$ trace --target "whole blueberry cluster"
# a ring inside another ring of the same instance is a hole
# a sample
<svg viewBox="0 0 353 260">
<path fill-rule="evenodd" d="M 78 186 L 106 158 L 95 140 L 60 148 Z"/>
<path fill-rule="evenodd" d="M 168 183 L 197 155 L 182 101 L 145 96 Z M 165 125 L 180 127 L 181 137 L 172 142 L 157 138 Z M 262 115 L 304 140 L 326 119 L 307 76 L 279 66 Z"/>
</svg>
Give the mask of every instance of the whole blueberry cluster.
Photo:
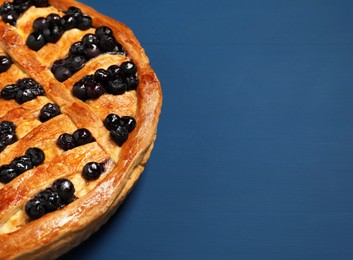
<svg viewBox="0 0 353 260">
<path fill-rule="evenodd" d="M 0 73 L 6 72 L 11 66 L 12 65 L 12 61 L 10 57 L 6 56 L 0 56 Z"/>
<path fill-rule="evenodd" d="M 47 103 L 47 104 L 43 106 L 40 112 L 39 117 L 39 118 L 41 122 L 45 122 L 56 116 L 61 114 L 61 110 L 59 106 L 57 104 L 51 103 Z"/>
<path fill-rule="evenodd" d="M 16 130 L 16 126 L 13 122 L 5 121 L 7 120 L 0 122 L 0 152 L 4 150 L 7 146 L 16 142 L 17 141 Z"/>
<path fill-rule="evenodd" d="M 25 211 L 28 217 L 32 220 L 37 219 L 41 217 L 47 213 L 52 212 L 61 208 L 67 205 L 75 200 L 76 198 L 74 194 L 75 192 L 75 188 L 73 184 L 70 180 L 64 178 L 60 178 L 53 182 L 51 186 L 42 191 L 38 193 L 31 199 L 25 204 Z"/>
<path fill-rule="evenodd" d="M 127 116 L 119 117 L 118 115 L 114 114 L 109 114 L 105 119 L 103 123 L 104 123 L 105 127 L 110 131 L 110 135 L 113 140 L 120 146 L 122 146 L 128 138 L 130 133 L 135 129 L 136 125 L 136 121 L 133 117 Z"/>
<path fill-rule="evenodd" d="M 25 155 L 17 157 L 9 164 L 4 165 L 0 166 L 0 182 L 5 183 L 5 184 L 9 182 L 26 171 L 31 169 L 43 163 L 45 159 L 45 155 L 43 151 L 39 148 L 34 147 L 26 150 Z"/>
<path fill-rule="evenodd" d="M 32 78 L 24 78 L 17 81 L 16 84 L 11 84 L 4 87 L 1 91 L 1 97 L 6 100 L 10 100 L 14 98 L 17 103 L 22 104 L 26 102 L 34 99 L 38 96 L 42 96 L 45 92 L 42 86 Z"/>
<path fill-rule="evenodd" d="M 57 14 L 53 13 L 48 15 L 46 18 L 42 17 L 37 18 L 34 22 L 32 26 L 34 30 L 28 37 L 26 43 L 29 48 L 35 51 L 39 50 L 48 43 L 55 43 L 61 38 L 65 31 L 75 28 L 82 30 L 86 30 L 92 27 L 92 18 L 88 15 L 83 13 L 79 8 L 74 7 L 70 7 L 65 13 L 65 14 L 62 18 Z"/>
<path fill-rule="evenodd" d="M 39 7 L 45 7 L 49 6 L 48 0 L 15 0 L 12 2 L 5 1 L 0 7 L 0 14 L 3 21 L 10 24 L 11 25 L 16 25 L 17 20 L 19 16 L 32 6 Z"/>
<path fill-rule="evenodd" d="M 70 150 L 76 147 L 90 143 L 95 141 L 95 139 L 92 135 L 90 131 L 84 128 L 80 128 L 82 129 L 77 129 L 72 135 L 67 133 L 61 134 L 58 139 L 57 141 L 57 145 L 65 151 Z"/>
<path fill-rule="evenodd" d="M 123 49 L 121 45 L 117 42 L 113 35 L 113 31 L 109 27 L 103 26 L 96 29 L 95 34 L 86 34 L 80 41 L 73 44 L 70 48 L 68 56 L 66 58 L 55 61 L 51 68 L 51 70 L 57 80 L 61 82 L 65 81 L 82 68 L 89 60 L 94 58 L 101 54 L 107 53 L 118 54 L 116 53 L 125 54 Z"/>
<path fill-rule="evenodd" d="M 96 99 L 105 93 L 116 95 L 123 95 L 126 91 L 135 90 L 137 88 L 139 81 L 138 77 L 136 75 L 137 70 L 135 65 L 132 61 L 128 61 L 123 63 L 119 66 L 115 65 L 110 66 L 107 70 L 103 69 L 99 69 L 92 75 L 87 75 L 73 85 L 73 95 L 83 101 L 91 99 Z"/>
</svg>

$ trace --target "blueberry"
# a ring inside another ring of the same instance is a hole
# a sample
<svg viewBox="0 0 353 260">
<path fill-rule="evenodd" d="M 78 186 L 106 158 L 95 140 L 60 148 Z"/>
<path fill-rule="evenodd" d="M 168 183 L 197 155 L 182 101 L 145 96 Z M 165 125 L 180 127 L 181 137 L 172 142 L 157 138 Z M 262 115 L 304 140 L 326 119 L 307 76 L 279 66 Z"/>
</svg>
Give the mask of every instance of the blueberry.
<svg viewBox="0 0 353 260">
<path fill-rule="evenodd" d="M 103 36 L 111 36 L 113 35 L 113 31 L 108 27 L 104 26 L 100 27 L 99 26 L 96 30 L 95 34 L 100 40 L 102 37 Z"/>
<path fill-rule="evenodd" d="M 53 64 L 51 68 L 52 73 L 55 74 L 55 71 L 60 67 L 62 67 L 66 65 L 66 59 L 58 59 L 60 60 L 56 60 Z"/>
<path fill-rule="evenodd" d="M 38 200 L 41 202 L 44 207 L 46 212 L 50 212 L 54 211 L 58 209 L 62 206 L 60 197 L 59 197 L 58 193 L 51 190 L 51 189 L 47 189 L 43 191 L 42 191 L 37 194 L 36 195 L 34 199 Z"/>
<path fill-rule="evenodd" d="M 0 15 L 7 14 L 14 11 L 14 7 L 13 3 L 9 2 L 5 2 L 1 5 L 0 10 Z"/>
<path fill-rule="evenodd" d="M 9 11 L 11 12 L 2 14 L 2 18 L 4 22 L 9 23 L 9 24 L 14 26 L 15 25 L 19 15 L 18 15 L 16 11 Z"/>
<path fill-rule="evenodd" d="M 75 28 L 77 26 L 77 22 L 74 16 L 70 15 L 64 15 L 61 22 L 62 22 L 62 26 L 66 29 L 64 30 L 69 30 Z"/>
<path fill-rule="evenodd" d="M 91 17 L 87 15 L 83 15 L 77 22 L 77 28 L 81 30 L 87 30 L 92 27 L 92 19 Z"/>
<path fill-rule="evenodd" d="M 34 30 L 38 32 L 48 28 L 48 23 L 47 19 L 43 17 L 40 17 L 35 20 L 34 21 L 32 26 Z"/>
<path fill-rule="evenodd" d="M 73 7 L 69 7 L 69 8 L 65 13 L 65 14 L 73 16 L 76 20 L 80 20 L 81 19 L 83 15 L 81 10 L 79 8 L 72 6 Z"/>
<path fill-rule="evenodd" d="M 49 5 L 48 0 L 31 0 L 32 4 L 37 7 L 48 7 Z"/>
<path fill-rule="evenodd" d="M 17 84 L 20 90 L 23 90 L 35 87 L 38 84 L 34 79 L 30 78 L 22 78 L 24 79 L 19 79 L 17 82 Z"/>
<path fill-rule="evenodd" d="M 112 65 L 108 68 L 108 72 L 112 75 L 111 76 L 115 78 L 120 77 L 124 74 L 123 73 L 120 67 L 121 66 L 116 65 Z"/>
<path fill-rule="evenodd" d="M 106 92 L 104 87 L 99 83 L 95 81 L 89 84 L 86 84 L 86 91 L 88 99 L 96 99 L 103 95 Z"/>
<path fill-rule="evenodd" d="M 95 72 L 94 76 L 96 81 L 97 81 L 102 84 L 104 84 L 108 83 L 111 78 L 110 74 L 107 70 L 103 69 L 99 69 Z"/>
<path fill-rule="evenodd" d="M 121 125 L 120 118 L 118 115 L 114 114 L 110 114 L 105 118 L 104 123 L 105 127 L 109 130 L 111 130 L 115 129 L 119 126 Z"/>
<path fill-rule="evenodd" d="M 41 217 L 46 213 L 43 205 L 40 200 L 36 199 L 32 199 L 28 201 L 25 206 L 25 211 L 28 217 L 33 220 Z"/>
<path fill-rule="evenodd" d="M 67 62 L 66 67 L 70 69 L 70 71 L 75 72 L 79 71 L 82 67 L 83 68 L 86 62 L 86 58 L 83 56 L 80 55 L 76 56 L 72 56 L 67 59 Z"/>
<path fill-rule="evenodd" d="M 58 81 L 62 82 L 66 80 L 72 76 L 72 72 L 67 68 L 63 66 L 62 67 L 58 67 L 56 70 L 54 75 L 55 77 Z"/>
<path fill-rule="evenodd" d="M 131 76 L 130 76 L 125 79 L 125 81 L 127 85 L 127 90 L 136 90 L 138 86 L 139 82 L 139 80 L 137 76 L 135 75 Z"/>
<path fill-rule="evenodd" d="M 73 95 L 79 99 L 83 101 L 86 101 L 84 100 L 88 99 L 86 92 L 86 88 L 85 84 L 81 81 L 80 81 L 76 83 L 75 83 L 73 87 Z"/>
<path fill-rule="evenodd" d="M 46 41 L 50 43 L 55 43 L 61 38 L 64 33 L 64 29 L 60 26 L 56 25 L 52 25 L 54 26 L 50 26 L 48 29 L 44 29 L 43 31 L 43 34 L 45 38 Z"/>
<path fill-rule="evenodd" d="M 29 158 L 33 166 L 37 166 L 43 163 L 45 159 L 45 155 L 43 151 L 39 148 L 34 147 L 26 150 L 25 155 L 26 156 Z"/>
<path fill-rule="evenodd" d="M 0 56 L 0 73 L 6 72 L 11 66 L 12 65 L 12 61 L 11 58 L 10 58 L 6 56 Z"/>
<path fill-rule="evenodd" d="M 39 96 L 44 95 L 45 91 L 44 93 L 44 90 L 40 84 L 37 84 L 28 88 L 35 96 Z"/>
<path fill-rule="evenodd" d="M 97 42 L 97 37 L 93 34 L 86 34 L 84 37 L 83 35 L 82 42 L 85 46 L 89 46 L 91 44 L 96 44 Z"/>
<path fill-rule="evenodd" d="M 24 12 L 29 9 L 32 5 L 30 1 L 28 0 L 26 1 L 14 1 L 14 8 L 17 13 L 20 14 Z M 21 2 L 20 4 L 16 4 L 15 2 Z"/>
<path fill-rule="evenodd" d="M 135 129 L 136 125 L 136 121 L 133 117 L 127 116 L 123 116 L 125 117 L 122 117 L 120 121 L 120 125 L 126 127 L 126 129 L 127 129 L 129 133 L 133 131 Z"/>
<path fill-rule="evenodd" d="M 32 50 L 37 51 L 41 49 L 46 43 L 47 42 L 46 39 L 42 33 L 37 31 L 33 31 L 28 37 L 26 41 L 26 45 Z"/>
<path fill-rule="evenodd" d="M 102 52 L 114 52 L 115 47 L 117 44 L 117 43 L 113 36 L 105 35 L 104 35 L 100 38 L 99 43 L 99 47 Z"/>
<path fill-rule="evenodd" d="M 91 59 L 96 57 L 100 55 L 101 53 L 101 52 L 97 45 L 93 43 L 92 44 L 86 45 L 84 46 L 86 47 L 85 50 L 85 54 L 88 59 Z"/>
<path fill-rule="evenodd" d="M 125 81 L 120 78 L 118 78 L 109 82 L 108 86 L 107 87 L 107 92 L 114 95 L 119 95 L 124 94 L 127 89 L 127 85 Z"/>
<path fill-rule="evenodd" d="M 65 133 L 61 135 L 60 135 L 57 141 L 57 145 L 62 149 L 66 151 L 72 149 L 76 147 L 76 144 L 74 139 L 72 135 Z"/>
<path fill-rule="evenodd" d="M 17 93 L 19 89 L 18 85 L 16 84 L 12 84 L 4 87 L 1 91 L 1 97 L 6 100 L 10 100 L 15 98 Z"/>
<path fill-rule="evenodd" d="M 15 133 L 16 127 L 16 125 L 12 122 L 4 120 L 0 124 L 0 135 L 5 134 L 11 134 Z"/>
<path fill-rule="evenodd" d="M 94 180 L 98 179 L 104 170 L 102 164 L 95 162 L 90 162 L 85 165 L 82 172 L 83 177 L 87 180 Z"/>
<path fill-rule="evenodd" d="M 20 157 L 16 157 L 11 163 L 11 165 L 14 169 L 17 174 L 20 174 L 24 172 L 33 168 L 32 162 L 28 156 L 18 156 Z"/>
<path fill-rule="evenodd" d="M 61 26 L 62 20 L 62 19 L 58 14 L 52 13 L 53 14 L 49 14 L 46 19 L 50 27 L 51 26 Z"/>
<path fill-rule="evenodd" d="M 58 115 L 61 114 L 61 111 L 59 106 L 55 104 L 51 103 L 47 103 L 49 104 L 44 105 L 40 112 L 39 118 L 41 122 L 45 122 Z"/>
<path fill-rule="evenodd" d="M 85 52 L 85 48 L 83 42 L 79 41 L 80 42 L 77 42 L 71 45 L 69 52 L 70 55 L 83 55 Z"/>
<path fill-rule="evenodd" d="M 95 141 L 95 139 L 92 135 L 90 131 L 84 128 L 82 128 L 77 130 L 73 133 L 73 137 L 77 146 L 79 146 L 87 144 Z"/>
<path fill-rule="evenodd" d="M 81 80 L 84 84 L 90 84 L 95 82 L 95 78 L 94 75 L 88 75 L 84 76 Z"/>
<path fill-rule="evenodd" d="M 60 198 L 63 202 L 67 202 L 73 197 L 75 192 L 75 188 L 73 184 L 70 180 L 62 178 L 61 179 L 57 179 L 52 185 L 51 187 L 53 191 L 57 192 Z"/>
<path fill-rule="evenodd" d="M 129 61 L 125 61 L 127 62 L 123 62 L 120 66 L 121 69 L 125 75 L 130 76 L 136 74 L 137 70 L 137 69 L 136 65 L 133 62 Z"/>
<path fill-rule="evenodd" d="M 31 89 L 27 89 L 23 90 L 19 90 L 16 95 L 15 99 L 18 104 L 22 104 L 26 102 L 30 101 L 36 98 L 36 96 L 32 91 Z"/>
<path fill-rule="evenodd" d="M 129 133 L 126 127 L 122 126 L 118 126 L 117 128 L 110 131 L 110 135 L 114 142 L 115 142 L 120 146 L 122 146 L 124 142 L 128 139 Z"/>
<path fill-rule="evenodd" d="M 12 133 L 8 133 L 1 135 L 0 140 L 1 151 L 3 150 L 9 145 L 14 143 L 18 140 L 16 134 Z"/>
<path fill-rule="evenodd" d="M 13 168 L 9 165 L 4 165 L 0 166 L 0 182 L 6 184 L 13 180 L 13 179 L 17 177 L 17 174 Z"/>
</svg>

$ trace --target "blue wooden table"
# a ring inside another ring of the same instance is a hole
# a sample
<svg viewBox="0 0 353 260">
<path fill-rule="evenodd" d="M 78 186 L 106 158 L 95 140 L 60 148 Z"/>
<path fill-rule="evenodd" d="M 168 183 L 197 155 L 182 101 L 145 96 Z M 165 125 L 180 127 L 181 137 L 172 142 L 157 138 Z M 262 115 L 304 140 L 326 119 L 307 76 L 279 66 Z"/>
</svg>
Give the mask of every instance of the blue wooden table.
<svg viewBox="0 0 353 260">
<path fill-rule="evenodd" d="M 157 141 L 147 168 L 132 193 L 110 221 L 89 239 L 61 259 L 288 259 L 353 259 L 353 2 L 348 0 L 284 0 L 154 1 L 104 1 L 82 0 L 98 10 L 130 26 L 144 47 L 162 84 L 164 100 Z"/>
</svg>

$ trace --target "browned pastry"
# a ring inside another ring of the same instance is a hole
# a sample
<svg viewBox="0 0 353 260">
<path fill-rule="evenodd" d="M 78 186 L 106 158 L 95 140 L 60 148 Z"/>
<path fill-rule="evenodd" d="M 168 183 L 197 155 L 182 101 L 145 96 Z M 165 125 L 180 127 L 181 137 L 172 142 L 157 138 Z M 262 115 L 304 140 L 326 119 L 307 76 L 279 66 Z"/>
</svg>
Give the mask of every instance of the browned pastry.
<svg viewBox="0 0 353 260">
<path fill-rule="evenodd" d="M 81 3 L 69 0 L 0 0 L 0 200 L 0 259 L 25 258 L 56 258 L 85 240 L 111 217 L 127 195 L 141 174 L 153 148 L 162 101 L 162 96 L 159 82 L 142 48 L 130 29 L 123 24 L 101 14 Z"/>
</svg>

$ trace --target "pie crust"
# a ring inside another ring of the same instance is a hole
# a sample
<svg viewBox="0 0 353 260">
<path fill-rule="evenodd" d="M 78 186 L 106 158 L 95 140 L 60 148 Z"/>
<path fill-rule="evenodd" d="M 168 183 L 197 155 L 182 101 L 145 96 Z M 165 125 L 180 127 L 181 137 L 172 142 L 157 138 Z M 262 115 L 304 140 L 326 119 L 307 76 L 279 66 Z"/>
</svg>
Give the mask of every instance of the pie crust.
<svg viewBox="0 0 353 260">
<path fill-rule="evenodd" d="M 0 20 L 0 54 L 9 55 L 14 63 L 8 71 L 0 74 L 0 90 L 5 86 L 27 76 L 34 79 L 45 89 L 45 95 L 20 105 L 13 100 L 0 100 L 0 121 L 7 120 L 16 123 L 18 141 L 8 146 L 0 154 L 0 165 L 9 164 L 15 157 L 23 155 L 28 147 L 39 147 L 44 151 L 46 158 L 44 164 L 27 171 L 7 184 L 0 184 L 0 259 L 22 258 L 27 259 L 36 258 L 50 259 L 58 257 L 79 244 L 100 228 L 117 209 L 132 188 L 144 169 L 154 144 L 162 101 L 162 95 L 159 81 L 151 67 L 143 49 L 131 30 L 125 25 L 101 14 L 90 7 L 79 2 L 66 0 L 49 0 L 50 7 L 40 8 L 32 7 L 19 17 L 16 26 L 12 26 Z M 65 57 L 71 44 L 79 40 L 87 33 L 94 32 L 94 28 L 83 31 L 76 29 L 68 30 L 56 44 L 49 43 L 37 52 L 29 49 L 26 44 L 26 38 L 32 30 L 32 24 L 35 19 L 53 13 L 61 14 L 71 6 L 77 7 L 92 18 L 94 27 L 107 26 L 111 28 L 117 41 L 122 45 L 127 55 L 117 55 L 103 54 L 87 62 L 84 68 L 62 83 L 56 79 L 50 69 L 55 60 Z M 118 64 L 131 59 L 136 64 L 139 83 L 137 91 L 129 91 L 122 95 L 115 96 L 107 94 L 96 100 L 82 101 L 72 96 L 72 85 L 86 75 L 91 74 L 99 68 L 106 68 L 114 64 Z M 24 204 L 37 193 L 50 186 L 57 178 L 69 178 L 75 185 L 77 199 L 63 208 L 47 214 L 35 220 L 30 220 L 24 212 Z M 131 132 L 127 141 L 120 148 L 111 138 L 102 121 L 110 112 L 123 116 L 133 116 L 137 123 L 136 128 Z M 59 134 L 72 132 L 79 128 L 87 128 L 97 141 L 65 152 L 55 144 Z M 83 166 L 90 161 L 104 162 L 106 170 L 98 180 L 86 181 L 81 174 Z M 38 120 L 39 111 L 48 101 L 60 105 L 62 114 L 43 123 Z M 0 0 L 0 5 L 6 1 Z"/>
</svg>

